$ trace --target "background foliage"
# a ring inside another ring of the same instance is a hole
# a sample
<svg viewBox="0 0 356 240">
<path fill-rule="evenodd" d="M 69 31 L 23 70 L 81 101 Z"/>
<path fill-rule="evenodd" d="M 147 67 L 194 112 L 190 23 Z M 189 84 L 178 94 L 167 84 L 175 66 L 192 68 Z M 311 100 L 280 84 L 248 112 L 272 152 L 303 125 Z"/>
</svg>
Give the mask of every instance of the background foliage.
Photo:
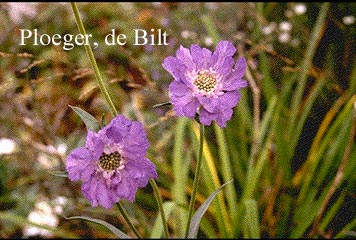
<svg viewBox="0 0 356 240">
<path fill-rule="evenodd" d="M 168 86 L 172 78 L 161 66 L 163 58 L 174 54 L 179 45 L 188 46 L 194 43 L 212 49 L 220 39 L 232 41 L 238 49 L 238 55 L 244 55 L 249 62 L 249 70 L 245 76 L 250 86 L 243 90 L 243 96 L 226 128 L 221 130 L 215 124 L 206 129 L 203 170 L 197 200 L 197 207 L 218 187 L 229 180 L 234 179 L 215 199 L 202 220 L 198 237 L 344 237 L 356 235 L 356 206 L 355 169 L 356 161 L 355 132 L 356 72 L 355 3 L 78 3 L 86 29 L 100 45 L 94 53 L 115 104 L 121 113 L 130 118 L 144 123 L 151 145 L 147 156 L 156 164 L 159 175 L 158 182 L 169 218 L 171 237 L 181 237 L 184 233 L 188 201 L 192 190 L 193 175 L 199 137 L 197 124 L 185 118 L 176 118 L 170 107 L 152 108 L 155 104 L 169 101 Z M 104 220 L 133 236 L 116 209 L 91 208 L 80 192 L 80 184 L 50 173 L 64 169 L 65 157 L 71 150 L 84 143 L 86 127 L 69 105 L 83 108 L 101 121 L 110 122 L 110 113 L 96 84 L 95 77 L 83 47 L 79 46 L 67 52 L 60 46 L 19 46 L 20 29 L 37 29 L 41 33 L 54 34 L 79 33 L 69 3 L 39 3 L 35 4 L 1 3 L 0 8 L 0 138 L 12 139 L 17 146 L 12 153 L 0 153 L 0 237 L 5 238 L 36 236 L 110 238 L 115 236 L 102 226 L 80 220 L 66 220 L 64 216 L 82 215 Z M 157 209 L 151 187 L 138 191 L 135 204 L 122 201 L 140 232 L 147 237 L 161 237 L 162 232 Z M 133 28 L 150 29 L 164 29 L 168 34 L 169 46 L 132 46 L 132 34 Z M 122 47 L 105 45 L 103 39 L 112 29 L 128 35 L 128 44 Z M 28 226 L 41 226 L 50 232 L 42 233 L 29 234 Z M 44 222 L 31 223 L 35 211 L 39 212 Z M 45 220 L 47 215 L 53 224 L 48 226 Z"/>
</svg>

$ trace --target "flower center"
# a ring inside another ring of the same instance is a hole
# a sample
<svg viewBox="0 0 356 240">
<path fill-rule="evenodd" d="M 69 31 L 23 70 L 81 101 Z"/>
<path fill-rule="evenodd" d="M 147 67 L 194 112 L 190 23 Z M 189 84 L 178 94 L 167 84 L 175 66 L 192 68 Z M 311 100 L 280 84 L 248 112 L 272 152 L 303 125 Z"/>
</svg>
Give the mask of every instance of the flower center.
<svg viewBox="0 0 356 240">
<path fill-rule="evenodd" d="M 109 154 L 103 153 L 99 160 L 99 165 L 100 165 L 102 169 L 107 170 L 114 170 L 120 167 L 121 157 L 120 153 L 116 151 Z"/>
<path fill-rule="evenodd" d="M 207 93 L 213 90 L 216 85 L 217 85 L 217 81 L 215 76 L 209 73 L 204 71 L 200 71 L 194 81 L 194 85 L 199 89 L 197 90 L 203 91 Z"/>
</svg>

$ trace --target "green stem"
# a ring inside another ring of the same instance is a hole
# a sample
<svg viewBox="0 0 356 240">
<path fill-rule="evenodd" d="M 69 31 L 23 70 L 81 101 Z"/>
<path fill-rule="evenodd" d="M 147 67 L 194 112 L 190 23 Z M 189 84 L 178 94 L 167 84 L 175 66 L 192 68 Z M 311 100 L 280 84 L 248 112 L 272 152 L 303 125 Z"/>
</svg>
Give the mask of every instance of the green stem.
<svg viewBox="0 0 356 240">
<path fill-rule="evenodd" d="M 113 115 L 116 116 L 118 113 L 115 107 L 108 91 L 102 78 L 97 64 L 90 44 L 88 45 L 84 45 L 86 51 L 89 57 L 92 66 L 101 91 L 105 98 L 105 99 L 109 106 Z M 164 230 L 167 239 L 168 237 L 168 226 L 165 217 L 163 207 L 162 200 L 160 196 L 158 188 L 154 180 L 149 180 L 152 186 L 155 193 L 156 200 L 157 200 L 162 217 L 162 221 L 164 225 Z M 76 2 L 71 2 L 71 5 L 79 31 L 82 35 L 86 35 L 86 31 L 82 22 Z M 138 238 L 142 238 L 139 233 L 130 220 L 126 212 L 119 201 L 117 205 L 121 213 L 130 227 Z"/>
<path fill-rule="evenodd" d="M 186 230 L 185 238 L 187 238 L 189 233 L 190 225 L 193 213 L 193 209 L 195 201 L 197 190 L 198 183 L 200 172 L 202 160 L 203 147 L 204 131 L 204 125 L 200 123 L 200 142 L 199 155 L 195 172 L 195 175 L 193 183 L 193 190 L 192 194 L 191 199 L 190 199 L 188 220 Z"/>
<path fill-rule="evenodd" d="M 135 234 L 138 237 L 136 238 L 142 239 L 141 235 L 140 234 L 133 224 L 130 220 L 128 215 L 124 208 L 123 207 L 120 202 L 117 202 L 116 204 L 119 209 L 120 212 L 131 229 Z"/>
<path fill-rule="evenodd" d="M 107 90 L 105 86 L 104 82 L 102 78 L 98 67 L 91 47 L 90 44 L 88 45 L 84 45 L 86 51 L 89 57 L 92 66 L 101 91 L 104 96 L 106 101 L 110 107 L 111 111 L 115 117 L 118 113 Z M 75 2 L 71 2 L 71 5 L 79 31 L 82 35 L 86 35 L 86 32 L 83 24 L 80 17 L 78 8 Z"/>
<path fill-rule="evenodd" d="M 151 179 L 149 180 L 154 192 L 154 194 L 156 198 L 160 213 L 161 213 L 162 223 L 164 227 L 165 238 L 168 238 L 169 236 L 168 226 L 167 223 L 165 215 L 163 206 L 163 202 L 160 194 L 159 189 L 156 183 L 153 179 Z"/>
</svg>

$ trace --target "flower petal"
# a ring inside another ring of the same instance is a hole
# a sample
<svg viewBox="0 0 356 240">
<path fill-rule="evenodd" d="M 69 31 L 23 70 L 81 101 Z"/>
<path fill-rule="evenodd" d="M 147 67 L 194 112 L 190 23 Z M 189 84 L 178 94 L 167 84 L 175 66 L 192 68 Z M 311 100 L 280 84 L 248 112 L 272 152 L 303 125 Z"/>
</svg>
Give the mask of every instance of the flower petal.
<svg viewBox="0 0 356 240">
<path fill-rule="evenodd" d="M 132 202 L 134 201 L 136 192 L 137 192 L 137 185 L 129 175 L 127 172 L 123 171 L 123 173 L 122 180 L 117 184 L 116 188 L 116 192 L 120 199 L 126 199 Z"/>
<path fill-rule="evenodd" d="M 178 96 L 171 92 L 170 93 L 170 101 L 172 104 L 177 116 L 185 116 L 185 115 L 182 108 L 191 102 L 195 100 L 194 99 L 191 88 L 190 90 L 189 88 L 185 89 L 187 90 L 186 94 L 181 96 Z"/>
<path fill-rule="evenodd" d="M 188 72 L 195 71 L 196 69 L 196 64 L 195 64 L 188 48 L 184 48 L 183 46 L 180 46 L 176 53 L 176 58 L 186 67 L 186 71 L 190 71 Z"/>
<path fill-rule="evenodd" d="M 104 178 L 102 178 L 97 175 L 92 178 L 88 181 L 84 182 L 82 186 L 82 192 L 85 197 L 91 202 L 92 207 L 95 207 L 99 205 L 103 206 L 103 207 L 108 209 L 112 207 L 114 203 L 118 201 L 118 196 L 116 196 L 115 192 L 112 192 L 109 188 L 105 182 Z"/>
<path fill-rule="evenodd" d="M 217 114 L 217 118 L 216 121 L 219 127 L 224 128 L 226 127 L 227 121 L 231 119 L 233 112 L 234 111 L 230 108 L 226 108 L 226 109 L 220 111 L 218 115 Z"/>
<path fill-rule="evenodd" d="M 241 97 L 241 94 L 237 91 L 230 91 L 232 92 L 227 92 L 222 95 L 219 99 L 221 108 L 232 108 L 236 106 Z"/>
<path fill-rule="evenodd" d="M 85 180 L 89 179 L 92 174 L 93 174 L 95 170 L 95 166 L 94 161 L 98 159 L 93 158 L 92 152 L 83 147 L 80 147 L 75 149 L 67 156 L 66 161 L 66 169 L 68 173 L 68 176 L 71 181 L 84 180 Z"/>
<path fill-rule="evenodd" d="M 150 178 L 156 178 L 158 177 L 155 166 L 154 165 L 151 161 L 144 157 L 139 160 L 135 161 L 129 161 L 125 168 L 125 169 L 130 176 L 130 177 L 136 181 L 137 186 L 141 188 L 146 186 Z"/>
<path fill-rule="evenodd" d="M 137 122 L 132 122 L 132 123 L 128 132 L 122 144 L 122 148 L 126 157 L 129 157 L 129 152 L 133 156 L 138 157 L 143 156 L 147 153 L 146 152 L 149 147 L 149 142 L 148 142 L 146 134 L 142 124 L 141 123 L 136 121 Z"/>
<path fill-rule="evenodd" d="M 88 199 L 92 206 L 92 207 L 96 207 L 98 205 L 98 201 L 96 197 L 96 188 L 98 181 L 93 181 L 94 176 L 93 178 L 85 182 L 84 181 L 81 188 L 82 190 L 82 192 L 85 198 Z"/>
<path fill-rule="evenodd" d="M 98 183 L 96 195 L 98 199 L 99 204 L 104 207 L 104 208 L 109 209 L 114 205 L 115 201 L 113 194 L 105 182 L 103 178 L 101 178 Z M 117 198 L 116 201 L 118 201 L 118 197 L 115 198 Z"/>
<path fill-rule="evenodd" d="M 244 57 L 240 57 L 235 65 L 234 71 L 236 76 L 236 78 L 242 78 L 244 76 L 247 66 L 246 59 Z"/>
<path fill-rule="evenodd" d="M 204 125 L 208 126 L 211 125 L 211 122 L 216 119 L 217 115 L 216 113 L 212 113 L 205 110 L 206 109 L 201 109 L 199 117 L 200 122 Z"/>
<path fill-rule="evenodd" d="M 93 156 L 93 158 L 98 159 L 101 155 L 104 147 L 104 143 L 101 138 L 100 138 L 98 133 L 94 132 L 89 130 L 87 135 L 86 142 L 86 148 L 92 152 Z"/>
<path fill-rule="evenodd" d="M 184 106 L 183 105 L 182 110 L 185 116 L 189 118 L 194 118 L 197 112 L 197 110 L 200 105 L 199 101 L 197 99 L 193 99 L 193 100 Z"/>
<path fill-rule="evenodd" d="M 123 116 L 124 115 L 119 115 L 112 119 L 110 123 L 98 132 L 99 134 L 99 138 L 106 140 L 106 144 L 115 143 L 120 143 L 122 140 L 127 134 L 129 130 L 131 123 L 131 121 Z"/>
<path fill-rule="evenodd" d="M 180 81 L 174 80 L 176 81 L 172 81 L 169 86 L 169 92 L 176 97 L 181 97 L 187 95 L 187 94 L 192 91 L 188 89 L 187 85 Z"/>
<path fill-rule="evenodd" d="M 218 98 L 219 97 L 211 97 L 199 96 L 197 97 L 199 101 L 203 107 L 205 109 L 210 112 L 215 112 L 217 107 L 219 107 L 220 102 Z"/>
<path fill-rule="evenodd" d="M 229 80 L 223 83 L 223 85 L 222 90 L 229 91 L 233 91 L 246 87 L 248 85 L 247 82 L 247 81 L 240 79 L 236 79 L 232 74 Z"/>
<path fill-rule="evenodd" d="M 211 51 L 205 48 L 200 48 L 200 46 L 196 44 L 193 44 L 191 47 L 191 54 L 194 62 L 195 62 L 197 71 L 198 70 L 203 69 L 208 69 L 208 64 L 210 63 L 210 59 L 212 54 Z"/>
<path fill-rule="evenodd" d="M 232 70 L 232 68 L 234 61 L 232 57 L 236 51 L 236 49 L 233 45 L 233 44 L 227 41 L 220 41 L 217 46 L 211 57 L 211 64 L 213 68 L 213 70 L 217 71 L 220 74 L 225 75 L 229 74 Z"/>
<path fill-rule="evenodd" d="M 247 81 L 241 79 L 245 73 L 247 66 L 245 58 L 241 57 L 236 64 L 234 70 L 228 78 L 226 78 L 226 80 L 222 82 L 223 86 L 222 89 L 228 91 L 233 91 L 247 86 Z"/>
<path fill-rule="evenodd" d="M 184 78 L 184 75 L 185 67 L 181 62 L 181 61 L 174 57 L 170 56 L 166 58 L 165 58 L 162 65 L 176 80 Z"/>
</svg>

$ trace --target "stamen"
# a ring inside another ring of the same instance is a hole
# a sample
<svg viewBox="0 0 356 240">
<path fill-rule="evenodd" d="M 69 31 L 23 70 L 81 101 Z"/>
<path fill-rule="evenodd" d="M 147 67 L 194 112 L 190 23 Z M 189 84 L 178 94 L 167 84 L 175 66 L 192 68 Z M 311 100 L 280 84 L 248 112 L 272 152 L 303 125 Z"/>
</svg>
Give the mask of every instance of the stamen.
<svg viewBox="0 0 356 240">
<path fill-rule="evenodd" d="M 215 76 L 209 73 L 204 71 L 200 71 L 198 74 L 197 78 L 194 81 L 194 85 L 197 86 L 198 90 L 203 91 L 207 93 L 213 90 L 217 84 L 217 81 Z"/>
<path fill-rule="evenodd" d="M 120 167 L 121 157 L 120 153 L 116 151 L 115 152 L 108 154 L 103 153 L 99 160 L 99 164 L 102 169 L 107 170 L 114 170 Z"/>
</svg>

